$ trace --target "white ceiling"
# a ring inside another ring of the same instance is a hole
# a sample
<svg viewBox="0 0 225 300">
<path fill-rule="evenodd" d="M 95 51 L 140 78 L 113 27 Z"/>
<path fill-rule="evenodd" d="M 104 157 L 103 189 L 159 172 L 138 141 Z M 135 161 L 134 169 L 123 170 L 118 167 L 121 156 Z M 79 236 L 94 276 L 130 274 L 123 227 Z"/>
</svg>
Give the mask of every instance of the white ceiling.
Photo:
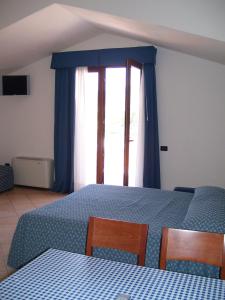
<svg viewBox="0 0 225 300">
<path fill-rule="evenodd" d="M 99 12 L 83 9 L 72 6 L 53 4 L 18 21 L 0 30 L 0 71 L 5 72 L 17 69 L 33 62 L 54 52 L 61 51 L 66 48 L 103 33 L 112 33 L 151 44 L 179 51 L 195 56 L 214 61 L 225 65 L 225 42 L 172 29 L 161 26 L 148 24 L 137 21 Z"/>
<path fill-rule="evenodd" d="M 0 30 L 0 70 L 11 71 L 29 64 L 41 58 L 49 55 L 50 53 L 59 51 L 77 43 L 79 43 L 100 33 L 101 31 L 93 26 L 85 20 L 72 14 L 61 6 L 59 5 L 52 5 L 35 13 L 11 25 Z"/>
</svg>

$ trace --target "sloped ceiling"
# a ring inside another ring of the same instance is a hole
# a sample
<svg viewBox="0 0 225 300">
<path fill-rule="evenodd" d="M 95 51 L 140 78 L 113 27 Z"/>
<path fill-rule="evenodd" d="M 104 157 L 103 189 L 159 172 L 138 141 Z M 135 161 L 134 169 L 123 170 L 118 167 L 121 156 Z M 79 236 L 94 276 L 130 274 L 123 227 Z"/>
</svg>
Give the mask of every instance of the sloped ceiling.
<svg viewBox="0 0 225 300">
<path fill-rule="evenodd" d="M 0 29 L 0 72 L 9 72 L 29 64 L 54 52 L 61 51 L 66 48 L 103 33 L 111 33 L 130 38 L 151 44 L 179 51 L 195 56 L 225 64 L 225 42 L 202 36 L 192 34 L 161 26 L 142 22 L 99 12 L 66 5 L 53 4 L 9 25 Z"/>
<path fill-rule="evenodd" d="M 52 5 L 35 13 L 15 23 L 0 30 L 0 70 L 8 71 L 20 68 L 50 54 L 50 53 L 59 51 L 76 43 L 79 43 L 100 33 L 100 30 L 96 28 L 84 19 L 78 16 L 72 14 L 61 6 L 59 5 Z"/>
</svg>

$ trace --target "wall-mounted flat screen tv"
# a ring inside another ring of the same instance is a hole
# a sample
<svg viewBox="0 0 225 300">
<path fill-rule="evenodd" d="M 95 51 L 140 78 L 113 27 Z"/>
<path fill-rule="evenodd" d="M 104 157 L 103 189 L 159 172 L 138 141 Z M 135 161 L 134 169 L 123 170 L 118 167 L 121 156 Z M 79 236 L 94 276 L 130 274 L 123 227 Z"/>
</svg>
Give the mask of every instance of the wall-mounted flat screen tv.
<svg viewBox="0 0 225 300">
<path fill-rule="evenodd" d="M 2 94 L 5 95 L 27 95 L 28 93 L 28 76 L 24 75 L 9 75 L 5 76 L 2 76 Z"/>
</svg>

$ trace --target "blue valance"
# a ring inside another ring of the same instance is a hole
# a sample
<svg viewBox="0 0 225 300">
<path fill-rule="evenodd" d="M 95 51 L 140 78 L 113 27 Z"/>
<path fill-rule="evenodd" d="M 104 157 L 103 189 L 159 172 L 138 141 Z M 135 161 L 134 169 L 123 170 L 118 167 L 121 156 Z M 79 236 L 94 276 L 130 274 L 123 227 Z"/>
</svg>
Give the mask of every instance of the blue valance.
<svg viewBox="0 0 225 300">
<path fill-rule="evenodd" d="M 142 47 L 120 48 L 106 49 L 96 50 L 78 51 L 66 52 L 54 53 L 52 56 L 51 68 L 53 69 L 70 68 L 74 68 L 80 66 L 90 66 L 94 67 L 102 66 L 125 65 L 127 60 L 128 59 L 132 59 L 144 64 L 146 63 L 155 64 L 156 55 L 157 49 L 151 45 L 146 47 Z"/>
</svg>

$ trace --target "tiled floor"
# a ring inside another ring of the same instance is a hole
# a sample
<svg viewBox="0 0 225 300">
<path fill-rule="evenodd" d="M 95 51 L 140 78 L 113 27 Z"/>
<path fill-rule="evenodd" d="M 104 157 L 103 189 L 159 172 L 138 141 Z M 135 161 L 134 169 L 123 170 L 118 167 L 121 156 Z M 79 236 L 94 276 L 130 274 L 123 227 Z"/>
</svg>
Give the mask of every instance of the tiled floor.
<svg viewBox="0 0 225 300">
<path fill-rule="evenodd" d="M 64 195 L 45 190 L 30 188 L 15 187 L 15 188 L 9 191 L 4 192 L 0 193 L 0 280 L 2 279 L 15 270 L 7 266 L 7 258 L 12 237 L 17 223 L 19 218 L 22 214 L 26 212 L 45 205 L 53 202 L 64 196 Z"/>
</svg>

